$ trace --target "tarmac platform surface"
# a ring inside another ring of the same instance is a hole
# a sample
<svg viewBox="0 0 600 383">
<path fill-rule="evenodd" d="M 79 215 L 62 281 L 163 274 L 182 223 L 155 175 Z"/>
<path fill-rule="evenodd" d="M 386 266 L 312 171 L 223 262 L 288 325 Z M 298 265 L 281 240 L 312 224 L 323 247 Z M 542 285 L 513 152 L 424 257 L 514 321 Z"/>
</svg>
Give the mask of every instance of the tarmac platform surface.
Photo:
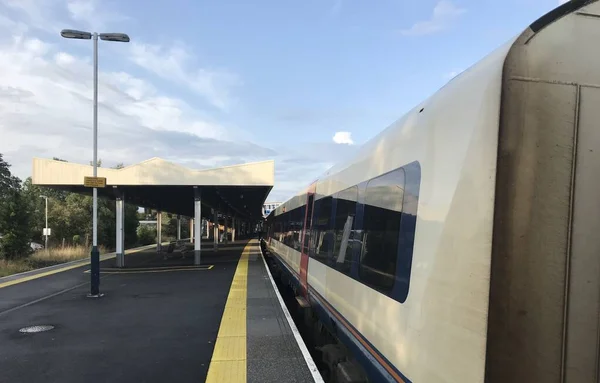
<svg viewBox="0 0 600 383">
<path fill-rule="evenodd" d="M 204 382 L 314 382 L 311 364 L 295 337 L 273 288 L 256 240 L 245 240 L 226 245 L 219 244 L 219 252 L 209 251 L 213 244 L 203 244 L 202 266 L 193 266 L 193 257 L 182 258 L 176 254 L 169 259 L 149 248 L 126 254 L 126 269 L 115 269 L 113 258 L 101 262 L 101 278 L 100 291 L 106 295 L 100 299 L 86 298 L 89 289 L 89 264 L 66 266 L 66 270 L 58 272 L 53 268 L 40 273 L 53 273 L 30 279 L 31 275 L 0 279 L 0 382 Z M 55 326 L 52 330 L 36 333 L 21 333 L 19 329 L 35 325 Z"/>
</svg>

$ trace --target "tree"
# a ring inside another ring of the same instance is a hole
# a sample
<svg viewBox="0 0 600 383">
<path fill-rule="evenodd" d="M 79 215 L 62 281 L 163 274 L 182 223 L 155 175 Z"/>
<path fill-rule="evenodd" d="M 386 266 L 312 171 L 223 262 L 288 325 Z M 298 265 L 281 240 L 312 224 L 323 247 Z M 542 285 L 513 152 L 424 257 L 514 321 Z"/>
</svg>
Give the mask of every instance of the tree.
<svg viewBox="0 0 600 383">
<path fill-rule="evenodd" d="M 135 246 L 138 242 L 138 230 L 139 222 L 137 210 L 138 210 L 137 206 L 133 204 L 125 204 L 124 221 L 125 246 L 128 248 Z"/>
<path fill-rule="evenodd" d="M 30 241 L 31 235 L 30 218 L 27 201 L 21 194 L 19 189 L 14 189 L 6 193 L 0 206 L 0 230 L 2 234 L 0 241 L 0 255 L 6 259 L 15 259 L 27 256 L 31 252 Z"/>
<path fill-rule="evenodd" d="M 156 227 L 153 225 L 140 225 L 137 230 L 138 241 L 140 245 L 147 245 L 155 243 L 156 239 Z"/>
<path fill-rule="evenodd" d="M 3 156 L 0 152 L 0 198 L 2 197 L 11 190 L 15 189 L 19 187 L 20 180 L 12 175 L 10 171 L 10 166 L 3 158 Z"/>
<path fill-rule="evenodd" d="M 92 205 L 91 197 L 74 193 L 67 193 L 64 200 L 49 198 L 49 225 L 52 229 L 52 235 L 49 239 L 53 245 L 61 244 L 63 237 L 70 242 L 75 235 L 79 235 L 83 242 L 88 238 L 88 246 L 91 242 L 92 227 L 91 223 Z"/>
<path fill-rule="evenodd" d="M 189 228 L 190 218 L 183 216 L 181 218 L 181 238 L 189 238 L 191 237 Z"/>
<path fill-rule="evenodd" d="M 5 161 L 0 153 L 0 232 L 3 236 L 0 240 L 0 256 L 7 259 L 12 259 L 27 256 L 31 250 L 29 245 L 31 238 L 31 231 L 29 206 L 28 202 L 21 194 L 20 180 L 12 175 L 10 171 L 10 165 Z"/>
<path fill-rule="evenodd" d="M 78 243 L 92 245 L 92 196 L 51 189 L 39 188 L 43 194 L 51 196 L 49 200 L 49 226 L 53 228 L 53 235 L 50 240 L 55 245 L 61 243 L 63 238 L 74 244 Z M 115 201 L 99 198 L 98 203 L 98 244 L 113 250 L 116 246 L 115 239 L 116 226 Z M 125 244 L 127 247 L 134 246 L 137 242 L 137 229 L 139 222 L 137 215 L 137 206 L 125 203 L 124 224 Z M 118 164 L 118 168 L 124 164 Z"/>
<path fill-rule="evenodd" d="M 103 245 L 111 249 L 116 249 L 116 206 L 115 201 L 98 198 L 98 244 Z"/>
<path fill-rule="evenodd" d="M 91 245 L 92 239 L 92 196 L 77 194 L 64 190 L 41 187 L 33 184 L 31 178 L 27 178 L 21 187 L 20 180 L 11 174 L 9 165 L 0 154 L 0 234 L 4 235 L 0 243 L 0 256 L 13 258 L 27 255 L 30 250 L 29 242 L 33 239 L 43 241 L 42 230 L 45 226 L 45 202 L 41 195 L 48 196 L 48 226 L 52 228 L 52 235 L 49 239 L 52 247 L 61 244 L 63 239 L 74 245 L 80 244 Z M 98 198 L 98 244 L 111 249 L 115 249 L 116 225 L 115 201 Z M 136 245 L 138 241 L 137 231 L 139 223 L 137 208 L 134 204 L 125 204 L 124 221 L 125 246 L 130 247 Z M 124 163 L 116 164 L 116 169 L 123 168 Z M 56 161 L 65 161 L 55 156 Z"/>
<path fill-rule="evenodd" d="M 21 191 L 23 197 L 28 205 L 28 210 L 30 217 L 31 232 L 33 241 L 42 242 L 43 236 L 43 229 L 45 226 L 45 200 L 40 196 L 44 195 L 49 197 L 49 206 L 51 203 L 51 196 L 46 192 L 52 189 L 44 190 L 37 185 L 33 185 L 31 177 L 28 177 L 24 182 Z"/>
<path fill-rule="evenodd" d="M 163 231 L 164 239 L 169 240 L 176 239 L 177 233 L 177 220 L 176 216 L 168 213 L 162 213 L 163 222 L 167 223 L 164 225 L 163 223 Z"/>
</svg>

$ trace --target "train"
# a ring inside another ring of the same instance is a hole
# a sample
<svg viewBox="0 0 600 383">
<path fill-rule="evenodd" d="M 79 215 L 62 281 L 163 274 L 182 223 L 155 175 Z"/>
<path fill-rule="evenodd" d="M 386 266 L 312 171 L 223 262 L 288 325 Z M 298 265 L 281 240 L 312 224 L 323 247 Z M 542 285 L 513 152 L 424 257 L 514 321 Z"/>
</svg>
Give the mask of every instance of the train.
<svg viewBox="0 0 600 383">
<path fill-rule="evenodd" d="M 262 246 L 279 279 L 286 282 L 295 296 L 294 302 L 314 336 L 330 381 L 342 382 L 469 383 L 489 382 L 597 383 L 599 378 L 600 312 L 600 98 L 600 3 L 596 0 L 574 0 L 562 4 L 529 25 L 524 31 L 476 63 L 358 149 L 355 156 L 333 167 L 270 213 L 264 222 Z"/>
</svg>

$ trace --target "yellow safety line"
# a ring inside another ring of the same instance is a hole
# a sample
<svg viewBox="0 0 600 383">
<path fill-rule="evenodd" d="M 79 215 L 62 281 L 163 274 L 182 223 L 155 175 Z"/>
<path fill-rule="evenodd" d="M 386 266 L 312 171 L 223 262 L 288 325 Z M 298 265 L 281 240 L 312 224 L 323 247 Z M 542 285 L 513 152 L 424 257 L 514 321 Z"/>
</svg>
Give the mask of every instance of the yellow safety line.
<svg viewBox="0 0 600 383">
<path fill-rule="evenodd" d="M 237 266 L 226 303 L 208 372 L 206 383 L 246 383 L 247 373 L 246 328 L 247 290 L 248 258 L 251 248 L 257 246 L 252 240 L 244 249 Z"/>
<path fill-rule="evenodd" d="M 40 278 L 61 272 L 69 270 L 88 265 L 90 264 L 89 258 L 87 261 L 75 264 L 70 265 L 63 267 L 40 273 L 22 277 L 23 278 L 14 279 L 0 284 L 0 288 L 2 288 L 21 283 Z M 125 255 L 151 249 L 154 245 L 150 246 L 146 246 L 135 249 L 127 250 Z M 101 257 L 101 261 L 109 260 L 116 257 L 116 254 L 114 254 L 109 256 Z"/>
</svg>

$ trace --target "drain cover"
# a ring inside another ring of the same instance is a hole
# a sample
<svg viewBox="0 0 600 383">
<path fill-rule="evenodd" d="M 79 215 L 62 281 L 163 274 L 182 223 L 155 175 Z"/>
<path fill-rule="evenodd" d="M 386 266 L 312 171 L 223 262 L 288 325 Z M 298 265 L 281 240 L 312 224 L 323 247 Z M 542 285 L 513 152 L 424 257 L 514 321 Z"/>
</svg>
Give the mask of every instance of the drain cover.
<svg viewBox="0 0 600 383">
<path fill-rule="evenodd" d="M 35 333 L 47 331 L 54 329 L 54 326 L 50 325 L 35 325 L 37 326 L 32 326 L 21 328 L 19 331 L 22 333 Z"/>
</svg>

